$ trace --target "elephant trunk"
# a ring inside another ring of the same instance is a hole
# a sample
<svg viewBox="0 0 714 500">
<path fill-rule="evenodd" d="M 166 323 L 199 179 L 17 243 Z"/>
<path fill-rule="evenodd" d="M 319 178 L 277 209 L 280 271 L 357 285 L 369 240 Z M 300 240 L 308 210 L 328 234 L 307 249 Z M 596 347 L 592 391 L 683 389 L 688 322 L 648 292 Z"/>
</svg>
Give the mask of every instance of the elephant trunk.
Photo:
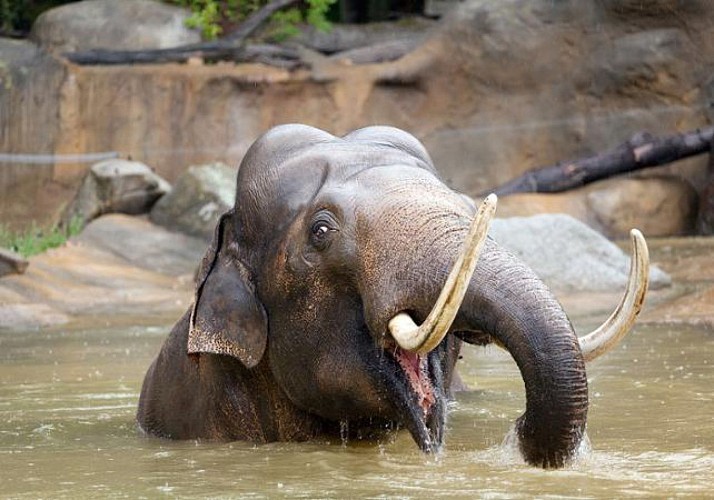
<svg viewBox="0 0 714 500">
<path fill-rule="evenodd" d="M 488 240 L 453 329 L 479 330 L 486 333 L 509 351 L 519 368 L 525 384 L 526 398 L 526 412 L 517 420 L 516 429 L 522 454 L 528 463 L 546 468 L 562 467 L 575 453 L 584 434 L 588 405 L 588 388 L 584 361 L 577 338 L 570 322 L 559 304 L 547 288 L 528 267 Z"/>
<path fill-rule="evenodd" d="M 417 326 L 409 314 L 401 313 L 394 317 L 389 324 L 390 333 L 401 349 L 425 354 L 431 351 L 443 340 L 451 326 L 461 304 L 476 267 L 481 250 L 486 239 L 491 220 L 496 207 L 496 195 L 490 195 L 482 204 L 470 226 L 464 247 L 449 275 L 434 306 L 422 326 Z"/>
<path fill-rule="evenodd" d="M 482 332 L 509 351 L 521 371 L 526 391 L 526 410 L 516 423 L 521 452 L 528 463 L 546 468 L 562 467 L 574 454 L 584 434 L 588 404 L 588 391 L 584 360 L 575 332 L 560 305 L 542 281 L 525 264 L 491 240 L 486 239 L 473 275 L 467 284 L 462 303 L 450 328 L 451 333 Z M 473 217 L 465 207 L 452 203 L 445 193 L 435 193 L 421 217 L 405 217 L 413 212 L 413 197 L 392 197 L 378 212 L 376 219 L 364 216 L 364 226 L 357 234 L 372 235 L 376 226 L 389 238 L 367 238 L 359 242 L 363 252 L 359 284 L 367 325 L 386 350 L 394 334 L 388 333 L 391 320 L 409 315 L 415 321 L 404 328 L 411 337 L 412 324 L 425 325 L 448 280 L 449 272 L 459 260 Z M 418 355 L 424 344 L 415 343 L 401 347 Z M 405 324 L 400 319 L 397 330 Z M 415 237 L 419 238 L 419 245 L 414 245 Z"/>
</svg>

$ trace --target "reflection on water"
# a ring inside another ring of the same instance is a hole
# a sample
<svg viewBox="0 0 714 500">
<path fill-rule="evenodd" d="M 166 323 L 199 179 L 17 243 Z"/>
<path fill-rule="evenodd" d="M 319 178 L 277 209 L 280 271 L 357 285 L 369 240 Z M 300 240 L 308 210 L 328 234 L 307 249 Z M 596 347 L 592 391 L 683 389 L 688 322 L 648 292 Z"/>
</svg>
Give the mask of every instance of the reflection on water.
<svg viewBox="0 0 714 500">
<path fill-rule="evenodd" d="M 3 497 L 75 497 L 239 496 L 244 498 L 289 497 L 320 498 L 369 497 L 427 498 L 438 496 L 495 498 L 570 497 L 605 498 L 628 496 L 709 496 L 714 479 L 714 416 L 712 360 L 714 333 L 690 328 L 638 327 L 618 350 L 589 366 L 591 405 L 588 432 L 593 447 L 568 469 L 548 472 L 522 465 L 510 447 L 501 444 L 511 424 L 523 409 L 523 387 L 512 360 L 498 350 L 467 348 L 461 374 L 474 390 L 460 395 L 451 408 L 446 450 L 435 458 L 422 455 L 406 433 L 378 445 L 347 443 L 269 444 L 170 442 L 138 436 L 133 420 L 142 376 L 170 327 L 164 326 L 0 334 L 0 477 Z"/>
</svg>

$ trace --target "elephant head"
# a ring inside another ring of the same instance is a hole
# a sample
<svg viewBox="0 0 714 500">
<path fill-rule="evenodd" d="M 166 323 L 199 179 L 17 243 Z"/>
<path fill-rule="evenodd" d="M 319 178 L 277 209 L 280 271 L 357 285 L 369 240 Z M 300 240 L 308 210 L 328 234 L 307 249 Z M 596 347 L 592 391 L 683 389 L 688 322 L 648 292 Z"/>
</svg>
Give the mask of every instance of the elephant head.
<svg viewBox="0 0 714 500">
<path fill-rule="evenodd" d="M 267 132 L 249 149 L 238 172 L 236 206 L 222 217 L 199 273 L 196 297 L 190 315 L 178 324 L 145 379 L 138 419 L 146 431 L 177 437 L 212 437 L 253 440 L 304 439 L 324 433 L 345 421 L 361 435 L 370 435 L 385 427 L 404 426 L 423 451 L 437 451 L 443 443 L 447 399 L 461 342 L 500 345 L 514 357 L 525 383 L 526 411 L 515 423 L 520 447 L 526 462 L 548 468 L 561 466 L 572 457 L 584 433 L 589 402 L 585 361 L 602 353 L 626 333 L 641 307 L 647 284 L 647 255 L 643 237 L 634 232 L 635 250 L 630 283 L 622 303 L 604 326 L 579 341 L 564 311 L 542 281 L 523 263 L 486 236 L 496 197 L 488 197 L 478 210 L 470 199 L 444 185 L 423 145 L 409 133 L 390 127 L 366 127 L 339 138 L 318 129 L 300 125 L 282 125 Z M 199 426 L 183 420 L 169 429 L 163 420 L 196 418 L 199 413 L 214 423 Z M 180 392 L 182 411 L 162 412 L 161 405 L 177 405 L 166 395 Z M 273 433 L 250 431 L 271 419 L 279 423 Z M 210 417 L 230 406 L 233 423 Z"/>
</svg>

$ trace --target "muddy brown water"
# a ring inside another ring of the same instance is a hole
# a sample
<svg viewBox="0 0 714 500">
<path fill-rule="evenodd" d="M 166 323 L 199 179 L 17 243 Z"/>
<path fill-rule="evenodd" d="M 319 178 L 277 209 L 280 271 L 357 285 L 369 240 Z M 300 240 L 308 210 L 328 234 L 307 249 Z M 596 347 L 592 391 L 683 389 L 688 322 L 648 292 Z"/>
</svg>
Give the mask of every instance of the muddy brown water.
<svg viewBox="0 0 714 500">
<path fill-rule="evenodd" d="M 708 496 L 714 483 L 714 374 L 712 370 L 713 332 L 689 327 L 639 326 L 618 349 L 589 366 L 591 405 L 588 432 L 591 444 L 571 467 L 557 471 L 544 471 L 523 465 L 503 438 L 523 408 L 523 387 L 513 361 L 498 349 L 467 348 L 461 370 L 463 378 L 474 390 L 460 394 L 450 410 L 446 450 L 433 457 L 422 455 L 406 433 L 399 433 L 386 442 L 370 445 L 348 442 L 253 445 L 241 443 L 172 442 L 142 437 L 135 428 L 134 417 L 142 376 L 171 326 L 167 322 L 151 326 L 94 327 L 78 326 L 54 330 L 0 333 L 0 496 L 14 498 L 173 497 L 431 498 L 435 497 L 528 498 L 586 498 Z M 590 319 L 577 326 L 592 327 Z"/>
</svg>

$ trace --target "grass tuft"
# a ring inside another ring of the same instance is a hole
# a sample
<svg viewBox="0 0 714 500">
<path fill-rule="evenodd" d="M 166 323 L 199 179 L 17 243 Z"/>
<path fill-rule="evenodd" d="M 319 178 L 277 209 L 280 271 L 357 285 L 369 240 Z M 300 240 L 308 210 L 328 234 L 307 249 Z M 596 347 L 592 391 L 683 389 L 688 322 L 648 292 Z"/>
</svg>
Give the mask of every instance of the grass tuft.
<svg viewBox="0 0 714 500">
<path fill-rule="evenodd" d="M 57 225 L 47 228 L 40 228 L 34 222 L 28 230 L 17 232 L 10 231 L 5 225 L 0 224 L 0 247 L 8 248 L 24 257 L 28 257 L 42 253 L 49 249 L 58 247 L 62 245 L 71 237 L 80 233 L 82 228 L 82 221 L 78 218 L 74 218 L 67 228 Z"/>
</svg>

